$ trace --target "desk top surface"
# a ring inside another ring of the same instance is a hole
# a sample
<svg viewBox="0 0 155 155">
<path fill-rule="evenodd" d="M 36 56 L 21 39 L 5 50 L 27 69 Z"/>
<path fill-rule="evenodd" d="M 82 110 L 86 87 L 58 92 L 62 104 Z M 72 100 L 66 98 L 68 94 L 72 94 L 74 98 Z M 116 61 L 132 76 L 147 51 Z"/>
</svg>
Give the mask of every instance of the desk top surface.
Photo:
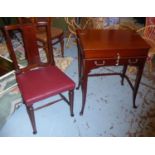
<svg viewBox="0 0 155 155">
<path fill-rule="evenodd" d="M 135 31 L 125 30 L 104 30 L 89 29 L 85 30 L 77 30 L 77 35 L 80 41 L 81 47 L 82 45 L 83 50 L 103 50 L 122 49 L 149 49 L 150 47 Z"/>
</svg>

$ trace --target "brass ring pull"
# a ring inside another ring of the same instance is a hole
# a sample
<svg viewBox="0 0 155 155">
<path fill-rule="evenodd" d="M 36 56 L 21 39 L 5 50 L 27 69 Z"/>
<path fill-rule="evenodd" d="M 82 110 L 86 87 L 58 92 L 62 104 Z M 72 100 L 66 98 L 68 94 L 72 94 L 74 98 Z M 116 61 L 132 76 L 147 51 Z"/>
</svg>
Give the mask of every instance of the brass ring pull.
<svg viewBox="0 0 155 155">
<path fill-rule="evenodd" d="M 133 60 L 129 59 L 128 60 L 129 65 L 130 64 L 134 64 L 138 62 L 138 59 Z"/>
<path fill-rule="evenodd" d="M 94 64 L 97 66 L 101 66 L 105 65 L 106 62 L 103 60 L 102 63 L 98 63 L 97 61 L 94 61 Z"/>
</svg>

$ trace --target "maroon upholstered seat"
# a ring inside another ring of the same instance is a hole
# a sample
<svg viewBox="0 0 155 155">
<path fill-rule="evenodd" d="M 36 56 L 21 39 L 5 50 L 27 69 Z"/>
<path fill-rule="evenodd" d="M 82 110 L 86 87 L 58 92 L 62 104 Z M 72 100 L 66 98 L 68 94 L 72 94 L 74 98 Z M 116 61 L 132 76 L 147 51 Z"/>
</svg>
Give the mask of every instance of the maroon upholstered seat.
<svg viewBox="0 0 155 155">
<path fill-rule="evenodd" d="M 47 67 L 43 67 L 29 72 L 25 74 L 23 74 L 17 75 L 17 81 L 23 96 L 24 100 L 28 107 L 29 106 L 33 104 L 33 103 L 48 97 L 59 94 L 61 92 L 67 91 L 68 90 L 72 90 L 75 86 L 74 82 L 68 77 L 60 70 L 56 67 L 51 65 Z"/>
<path fill-rule="evenodd" d="M 63 99 L 70 107 L 70 112 L 72 117 L 73 115 L 73 105 L 74 93 L 75 83 L 66 75 L 59 69 L 56 67 L 54 62 L 53 55 L 53 49 L 51 45 L 51 28 L 50 28 L 48 23 L 46 22 L 39 22 L 41 23 L 33 24 L 27 24 L 15 25 L 5 26 L 3 30 L 5 36 L 8 49 L 15 69 L 16 77 L 17 82 L 23 98 L 23 103 L 25 104 L 32 126 L 34 135 L 36 133 L 37 133 L 36 125 L 35 121 L 34 110 L 38 110 L 46 106 L 48 106 L 59 101 Z M 22 38 L 23 46 L 25 53 L 25 58 L 27 59 L 28 65 L 24 68 L 20 68 L 17 62 L 18 62 L 16 58 L 16 54 L 13 47 L 10 32 L 15 30 L 18 30 L 21 34 Z M 38 27 L 43 29 L 45 31 L 46 37 L 47 42 L 46 51 L 47 62 L 43 63 L 41 60 L 40 55 L 38 50 L 36 32 Z M 39 101 L 48 97 L 54 96 L 59 94 L 61 98 L 54 101 L 45 105 L 43 105 L 34 109 L 32 105 L 36 103 Z M 67 91 L 69 95 L 69 99 L 66 98 L 62 93 Z"/>
</svg>

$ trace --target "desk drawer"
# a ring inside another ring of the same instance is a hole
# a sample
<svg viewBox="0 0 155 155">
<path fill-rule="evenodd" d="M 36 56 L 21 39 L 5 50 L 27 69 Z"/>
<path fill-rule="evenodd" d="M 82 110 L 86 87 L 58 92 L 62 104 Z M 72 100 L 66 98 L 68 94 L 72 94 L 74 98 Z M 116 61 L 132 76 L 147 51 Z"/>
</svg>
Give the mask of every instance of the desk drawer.
<svg viewBox="0 0 155 155">
<path fill-rule="evenodd" d="M 141 50 L 137 49 L 125 50 L 120 49 L 118 50 L 97 50 L 99 51 L 95 50 L 94 51 L 92 50 L 87 50 L 83 52 L 85 53 L 84 56 L 85 59 L 98 58 L 115 58 L 113 59 L 117 58 L 118 54 L 120 57 L 121 58 L 138 57 L 147 57 L 148 53 L 148 50 L 144 49 L 139 49 Z"/>
<path fill-rule="evenodd" d="M 139 58 L 128 58 L 112 59 L 108 58 L 102 59 L 88 60 L 87 59 L 85 63 L 89 66 L 95 68 L 103 66 L 119 66 L 126 65 L 137 66 L 141 64 L 145 63 L 146 59 L 146 58 L 141 57 Z"/>
<path fill-rule="evenodd" d="M 125 59 L 120 59 L 120 61 L 116 60 L 117 64 L 116 62 L 116 66 L 119 65 L 126 65 L 135 66 L 145 63 L 146 59 L 147 58 L 123 58 Z"/>
</svg>

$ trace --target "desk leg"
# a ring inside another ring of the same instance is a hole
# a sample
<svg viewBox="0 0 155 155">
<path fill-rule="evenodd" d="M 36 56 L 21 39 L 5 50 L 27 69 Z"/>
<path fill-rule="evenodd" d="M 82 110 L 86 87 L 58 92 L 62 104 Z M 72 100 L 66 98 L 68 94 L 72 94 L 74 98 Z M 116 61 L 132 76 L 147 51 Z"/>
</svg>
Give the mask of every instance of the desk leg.
<svg viewBox="0 0 155 155">
<path fill-rule="evenodd" d="M 124 81 L 125 75 L 127 69 L 127 65 L 124 65 L 123 67 L 122 76 L 121 85 L 124 85 Z"/>
<path fill-rule="evenodd" d="M 79 89 L 81 85 L 82 75 L 82 58 L 80 49 L 78 44 L 77 43 L 78 51 L 78 72 L 79 78 L 78 85 L 76 89 Z"/>
<path fill-rule="evenodd" d="M 140 82 L 142 76 L 143 70 L 145 64 L 141 64 L 143 65 L 136 67 L 138 68 L 136 77 L 135 82 L 133 93 L 133 108 L 137 108 L 136 104 L 135 103 L 136 97 L 138 90 Z"/>
<path fill-rule="evenodd" d="M 84 110 L 86 101 L 87 89 L 88 73 L 84 73 L 83 75 L 84 75 L 81 82 L 82 94 L 82 109 L 81 107 L 80 115 L 83 115 Z"/>
</svg>

